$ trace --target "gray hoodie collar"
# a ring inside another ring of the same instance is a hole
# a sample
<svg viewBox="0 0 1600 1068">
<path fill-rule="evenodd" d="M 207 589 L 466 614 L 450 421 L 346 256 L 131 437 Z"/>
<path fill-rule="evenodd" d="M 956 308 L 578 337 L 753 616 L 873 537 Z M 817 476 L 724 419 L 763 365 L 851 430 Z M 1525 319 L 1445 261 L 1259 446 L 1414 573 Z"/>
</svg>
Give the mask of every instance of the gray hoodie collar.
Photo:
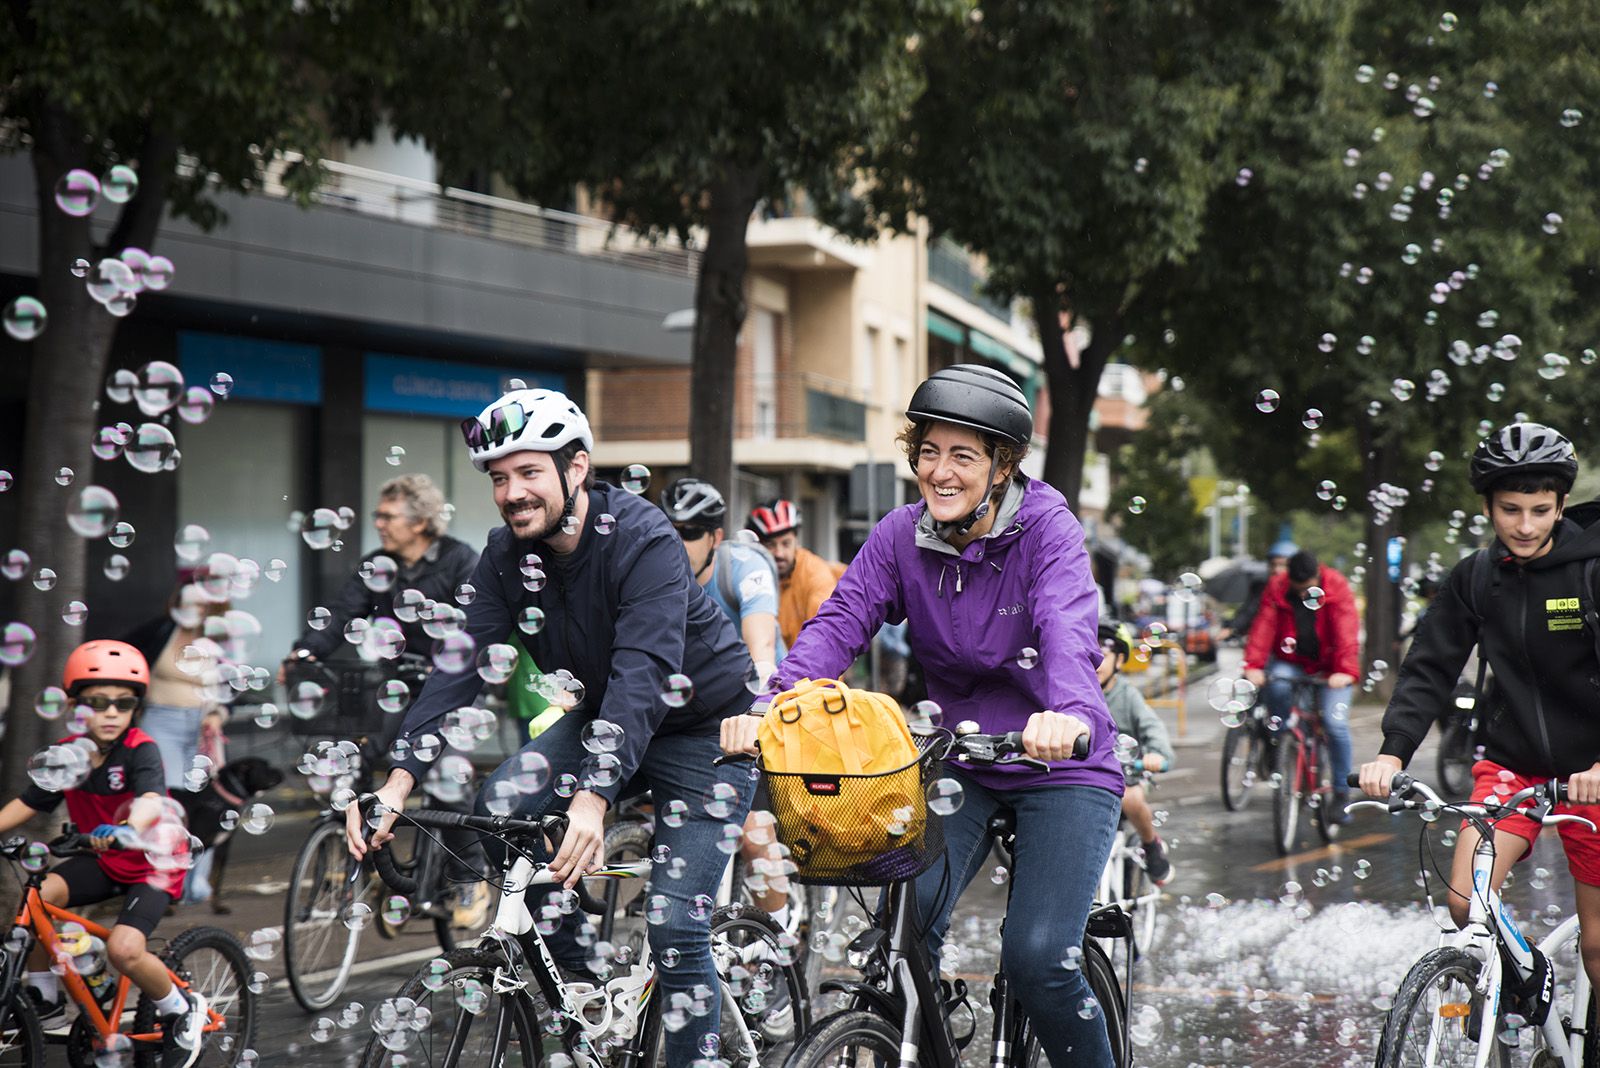
<svg viewBox="0 0 1600 1068">
<path fill-rule="evenodd" d="M 1016 475 L 1011 479 L 1001 500 L 993 525 L 981 540 L 993 538 L 1011 529 L 1021 509 L 1026 483 L 1026 476 Z M 962 552 L 934 533 L 931 515 L 926 507 L 918 518 L 915 529 L 916 544 L 920 547 L 958 557 Z"/>
</svg>

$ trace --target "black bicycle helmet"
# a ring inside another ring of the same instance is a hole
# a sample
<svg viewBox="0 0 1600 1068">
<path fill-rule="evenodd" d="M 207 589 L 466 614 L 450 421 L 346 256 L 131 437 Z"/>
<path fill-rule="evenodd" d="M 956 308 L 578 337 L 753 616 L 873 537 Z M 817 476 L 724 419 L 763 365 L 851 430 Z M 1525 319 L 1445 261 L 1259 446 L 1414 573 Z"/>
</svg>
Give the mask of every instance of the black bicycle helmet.
<svg viewBox="0 0 1600 1068">
<path fill-rule="evenodd" d="M 673 525 L 690 525 L 709 528 L 723 526 L 726 513 L 725 499 L 717 488 L 704 480 L 686 476 L 675 481 L 661 492 L 660 505 Z"/>
<path fill-rule="evenodd" d="M 958 364 L 936 372 L 918 386 L 904 414 L 911 421 L 936 420 L 971 428 L 1016 445 L 1025 445 L 1031 440 L 1033 421 L 1025 396 L 1015 381 L 1000 371 L 977 364 Z"/>
<path fill-rule="evenodd" d="M 1543 424 L 1527 422 L 1507 425 L 1492 433 L 1478 444 L 1470 462 L 1469 479 L 1475 491 L 1486 495 L 1499 480 L 1511 475 L 1553 475 L 1560 481 L 1562 494 L 1569 493 L 1578 473 L 1578 462 L 1573 445 L 1563 434 Z"/>
<path fill-rule="evenodd" d="M 1115 644 L 1115 650 L 1130 658 L 1133 654 L 1134 646 L 1131 634 L 1125 624 L 1115 621 L 1102 621 L 1098 624 L 1098 639 L 1103 648 L 1109 644 Z"/>
</svg>

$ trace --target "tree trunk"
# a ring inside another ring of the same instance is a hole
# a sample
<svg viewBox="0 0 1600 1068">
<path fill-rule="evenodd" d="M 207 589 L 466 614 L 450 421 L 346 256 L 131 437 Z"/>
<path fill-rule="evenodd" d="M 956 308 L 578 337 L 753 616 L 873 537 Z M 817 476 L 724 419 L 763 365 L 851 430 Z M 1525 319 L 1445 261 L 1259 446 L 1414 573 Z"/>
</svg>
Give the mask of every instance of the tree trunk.
<svg viewBox="0 0 1600 1068">
<path fill-rule="evenodd" d="M 1398 622 L 1400 601 L 1399 588 L 1388 576 L 1387 545 L 1390 538 L 1401 533 L 1393 518 L 1383 524 L 1377 523 L 1373 512 L 1368 511 L 1365 526 L 1366 556 L 1363 562 L 1366 568 L 1363 666 L 1369 668 L 1374 660 L 1385 660 L 1392 667 L 1380 684 L 1380 696 L 1386 699 L 1392 689 L 1399 660 Z M 1396 479 L 1393 450 L 1375 441 L 1369 428 L 1362 423 L 1359 434 L 1363 456 L 1364 482 L 1369 489 Z"/>
<path fill-rule="evenodd" d="M 89 296 L 82 281 L 71 274 L 71 264 L 79 257 L 95 262 L 107 251 L 94 247 L 89 218 L 72 218 L 55 207 L 54 183 L 66 170 L 89 165 L 88 145 L 81 132 L 60 110 L 45 108 L 33 148 L 39 232 L 37 295 L 48 312 L 47 329 L 32 343 L 23 460 L 17 475 L 19 502 L 18 544 L 32 556 L 32 571 L 48 567 L 57 574 L 55 587 L 41 592 L 28 577 L 18 583 L 18 618 L 34 629 L 37 639 L 31 657 L 14 671 L 0 773 L 12 787 L 23 783 L 30 755 L 60 734 L 64 724 L 43 721 L 34 711 L 34 700 L 44 687 L 58 684 L 67 653 L 83 640 L 84 628 L 63 623 L 61 610 L 72 600 L 86 601 L 86 545 L 66 523 L 67 508 L 93 477 L 92 443 L 109 355 L 119 321 Z M 107 244 L 111 255 L 132 244 L 148 250 L 162 217 L 172 158 L 170 141 L 152 137 L 140 157 L 140 190 L 123 208 Z M 74 482 L 65 489 L 54 481 L 62 466 L 74 471 Z"/>
<path fill-rule="evenodd" d="M 728 165 L 710 188 L 707 235 L 696 292 L 692 353 L 689 438 L 691 473 L 712 483 L 726 495 L 733 495 L 733 453 L 736 355 L 739 335 L 746 315 L 745 285 L 748 268 L 747 227 L 759 197 L 763 170 L 759 167 Z"/>
<path fill-rule="evenodd" d="M 1036 325 L 1040 336 L 1051 405 L 1048 445 L 1044 467 L 1044 480 L 1061 492 L 1073 509 L 1078 509 L 1087 450 L 1088 426 L 1102 372 L 1113 349 L 1122 335 L 1122 317 L 1115 316 L 1103 323 L 1095 323 L 1090 343 L 1080 354 L 1077 368 L 1068 361 L 1060 318 L 1061 303 L 1053 284 L 1036 290 L 1033 302 Z"/>
</svg>

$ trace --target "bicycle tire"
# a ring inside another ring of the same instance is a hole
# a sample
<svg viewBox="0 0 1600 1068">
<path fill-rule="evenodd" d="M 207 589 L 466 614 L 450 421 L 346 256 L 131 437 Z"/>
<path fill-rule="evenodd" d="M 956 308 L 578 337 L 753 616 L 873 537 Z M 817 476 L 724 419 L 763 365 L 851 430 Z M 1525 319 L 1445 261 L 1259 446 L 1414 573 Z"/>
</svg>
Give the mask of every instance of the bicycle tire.
<svg viewBox="0 0 1600 1068">
<path fill-rule="evenodd" d="M 728 1014 L 731 1001 L 743 1017 L 745 1029 L 751 1033 L 761 1061 L 780 1065 L 809 1027 L 809 991 L 800 965 L 795 963 L 799 946 L 784 946 L 784 931 L 758 906 L 736 902 L 715 910 L 710 921 L 711 952 L 722 990 L 721 1057 L 733 1064 L 747 1063 L 731 1039 L 737 1036 L 737 1030 L 729 1026 Z M 744 967 L 749 977 L 735 977 L 734 966 Z M 754 951 L 759 940 L 767 952 Z M 754 1001 L 757 988 L 763 992 L 759 1002 Z"/>
<path fill-rule="evenodd" d="M 1452 720 L 1441 736 L 1436 759 L 1438 779 L 1444 794 L 1449 797 L 1466 797 L 1470 795 L 1473 784 L 1472 773 L 1473 758 L 1472 745 L 1472 733 L 1466 724 L 1458 720 Z"/>
<path fill-rule="evenodd" d="M 1286 729 L 1276 744 L 1274 758 L 1273 813 L 1274 847 L 1281 856 L 1292 852 L 1298 840 L 1298 824 L 1301 802 L 1299 786 L 1299 760 L 1301 745 L 1299 737 Z"/>
<path fill-rule="evenodd" d="M 0 1032 L 0 1068 L 31 1068 L 45 1063 L 44 1038 L 37 1012 L 25 990 L 19 987 L 13 992 L 7 1011 L 5 1029 Z"/>
<path fill-rule="evenodd" d="M 1584 1023 L 1585 1037 L 1581 1068 L 1600 1068 L 1600 1029 L 1600 1001 L 1592 988 L 1585 1009 Z"/>
<path fill-rule="evenodd" d="M 798 1042 L 784 1068 L 835 1068 L 839 1065 L 862 1063 L 858 1057 L 840 1056 L 847 1050 L 865 1050 L 873 1055 L 872 1063 L 893 1065 L 899 1062 L 902 1032 L 898 1025 L 873 1012 L 853 1009 L 835 1013 L 818 1021 Z M 929 1057 L 919 1056 L 919 1064 L 931 1064 Z"/>
<path fill-rule="evenodd" d="M 1153 946 L 1156 926 L 1158 897 L 1140 903 L 1140 899 L 1158 891 L 1142 863 L 1137 863 L 1130 856 L 1124 863 L 1122 897 L 1129 901 L 1133 932 L 1133 939 L 1136 959 L 1143 959 Z M 1129 831 L 1125 835 L 1129 849 L 1139 849 L 1141 845 L 1135 832 Z"/>
<path fill-rule="evenodd" d="M 645 939 L 645 925 L 643 921 L 643 903 L 646 880 L 634 879 L 585 879 L 585 887 L 594 898 L 607 906 L 596 926 L 600 941 L 629 945 L 636 955 L 642 950 Z M 641 820 L 620 820 L 607 830 L 604 841 L 604 858 L 607 866 L 649 859 L 654 835 L 651 825 Z"/>
<path fill-rule="evenodd" d="M 369 877 L 363 872 L 354 891 L 347 887 L 347 854 L 343 824 L 329 820 L 315 825 L 295 858 L 285 905 L 283 936 L 286 973 L 294 1000 L 306 1011 L 316 1011 L 331 1005 L 345 989 L 361 938 L 360 930 L 345 928 L 341 914 L 345 908 L 367 894 Z"/>
<path fill-rule="evenodd" d="M 840 961 L 844 960 L 844 944 L 847 940 L 840 934 L 845 914 L 851 899 L 844 888 L 819 885 L 808 885 L 804 888 L 805 920 L 802 929 L 803 952 L 801 970 L 803 980 L 808 994 L 818 991 L 823 964 L 830 959 Z"/>
<path fill-rule="evenodd" d="M 505 1068 L 533 1068 L 546 1062 L 541 1045 L 541 1005 L 521 990 L 498 994 L 492 992 L 493 971 L 506 961 L 503 953 L 494 943 L 458 948 L 440 957 L 448 964 L 441 983 L 431 972 L 431 960 L 397 990 L 395 999 L 407 998 L 430 1013 L 429 1025 L 419 1031 L 406 1026 L 380 1034 L 375 1029 L 362 1054 L 361 1068 L 387 1068 L 395 1054 L 403 1052 L 412 1068 L 455 1068 L 459 1065 L 500 1063 Z M 512 1043 L 497 1063 L 491 1057 L 495 1016 L 501 1010 L 512 1012 Z M 480 1015 L 469 1012 L 460 1005 L 469 980 L 476 982 L 488 998 Z M 452 1036 L 463 1023 L 468 1031 L 454 1057 L 448 1056 Z M 397 1046 L 385 1045 L 386 1041 L 404 1042 Z"/>
<path fill-rule="evenodd" d="M 1330 844 L 1338 839 L 1340 825 L 1329 820 L 1329 811 L 1334 802 L 1331 763 L 1327 758 L 1329 749 L 1321 738 L 1314 740 L 1308 752 L 1307 761 L 1315 761 L 1317 770 L 1315 776 L 1316 790 L 1311 810 L 1311 820 L 1324 844 Z"/>
<path fill-rule="evenodd" d="M 1242 811 L 1248 804 L 1257 779 L 1264 743 L 1259 730 L 1252 722 L 1229 728 L 1224 738 L 1220 770 L 1222 799 L 1226 809 L 1233 812 Z"/>
<path fill-rule="evenodd" d="M 1445 1063 L 1444 1059 L 1427 1060 L 1425 1056 L 1430 1037 L 1425 1029 L 1419 1036 L 1417 1023 L 1430 1025 L 1442 1020 L 1438 1002 L 1428 1002 L 1428 995 L 1437 983 L 1456 983 L 1448 995 L 1453 998 L 1465 995 L 1468 1006 L 1477 1001 L 1472 988 L 1483 965 L 1475 958 L 1460 948 L 1443 947 L 1424 954 L 1408 971 L 1385 1018 L 1375 1062 L 1376 1068 L 1402 1068 L 1406 1066 Z M 1479 1051 L 1476 1036 L 1468 1037 L 1467 1029 L 1473 1022 L 1474 1009 L 1457 1024 L 1443 1022 L 1432 1036 L 1441 1045 L 1447 1041 L 1458 1042 L 1464 1062 L 1473 1064 Z M 1509 1062 L 1508 1048 L 1496 1040 L 1489 1063 L 1496 1068 L 1504 1068 Z M 1422 1043 L 1422 1055 L 1417 1054 L 1417 1041 Z M 1422 1020 L 1414 1019 L 1419 1008 L 1423 1014 Z"/>
<path fill-rule="evenodd" d="M 222 1030 L 205 1034 L 203 1047 L 195 1064 L 199 1068 L 233 1068 L 245 1050 L 254 1048 L 258 1011 L 257 998 L 248 985 L 254 971 L 241 943 L 233 934 L 216 927 L 193 927 L 176 936 L 159 956 L 166 966 L 207 999 L 208 1008 L 221 1014 L 226 1022 Z M 141 996 L 134 1020 L 134 1033 L 148 1033 L 158 1030 L 154 1001 Z M 155 1068 L 160 1062 L 160 1049 L 148 1047 L 136 1050 L 135 1064 L 140 1068 Z M 202 959 L 206 953 L 215 959 Z"/>
</svg>

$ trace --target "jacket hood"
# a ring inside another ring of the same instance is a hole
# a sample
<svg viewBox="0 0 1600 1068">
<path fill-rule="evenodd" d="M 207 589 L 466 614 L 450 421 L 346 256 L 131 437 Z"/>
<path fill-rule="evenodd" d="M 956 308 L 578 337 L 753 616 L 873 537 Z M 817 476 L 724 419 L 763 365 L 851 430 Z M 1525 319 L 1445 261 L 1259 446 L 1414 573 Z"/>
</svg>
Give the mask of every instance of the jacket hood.
<svg viewBox="0 0 1600 1068">
<path fill-rule="evenodd" d="M 1034 482 L 1019 472 L 1012 478 L 1002 497 L 989 533 L 976 540 L 996 549 L 1016 538 L 1026 526 L 1037 520 L 1051 506 L 1036 492 L 1029 492 L 1029 486 Z M 961 556 L 960 551 L 935 533 L 933 521 L 924 501 L 919 501 L 909 507 L 916 509 L 915 530 L 917 546 L 953 556 Z M 1054 493 L 1061 507 L 1065 508 L 1065 499 Z"/>
<path fill-rule="evenodd" d="M 1560 567 L 1570 562 L 1600 557 L 1600 517 L 1600 501 L 1590 501 L 1571 508 L 1557 526 L 1550 551 L 1524 565 L 1528 570 L 1543 570 Z M 1493 545 L 1494 559 L 1503 566 L 1510 565 L 1510 553 L 1497 538 Z"/>
</svg>

